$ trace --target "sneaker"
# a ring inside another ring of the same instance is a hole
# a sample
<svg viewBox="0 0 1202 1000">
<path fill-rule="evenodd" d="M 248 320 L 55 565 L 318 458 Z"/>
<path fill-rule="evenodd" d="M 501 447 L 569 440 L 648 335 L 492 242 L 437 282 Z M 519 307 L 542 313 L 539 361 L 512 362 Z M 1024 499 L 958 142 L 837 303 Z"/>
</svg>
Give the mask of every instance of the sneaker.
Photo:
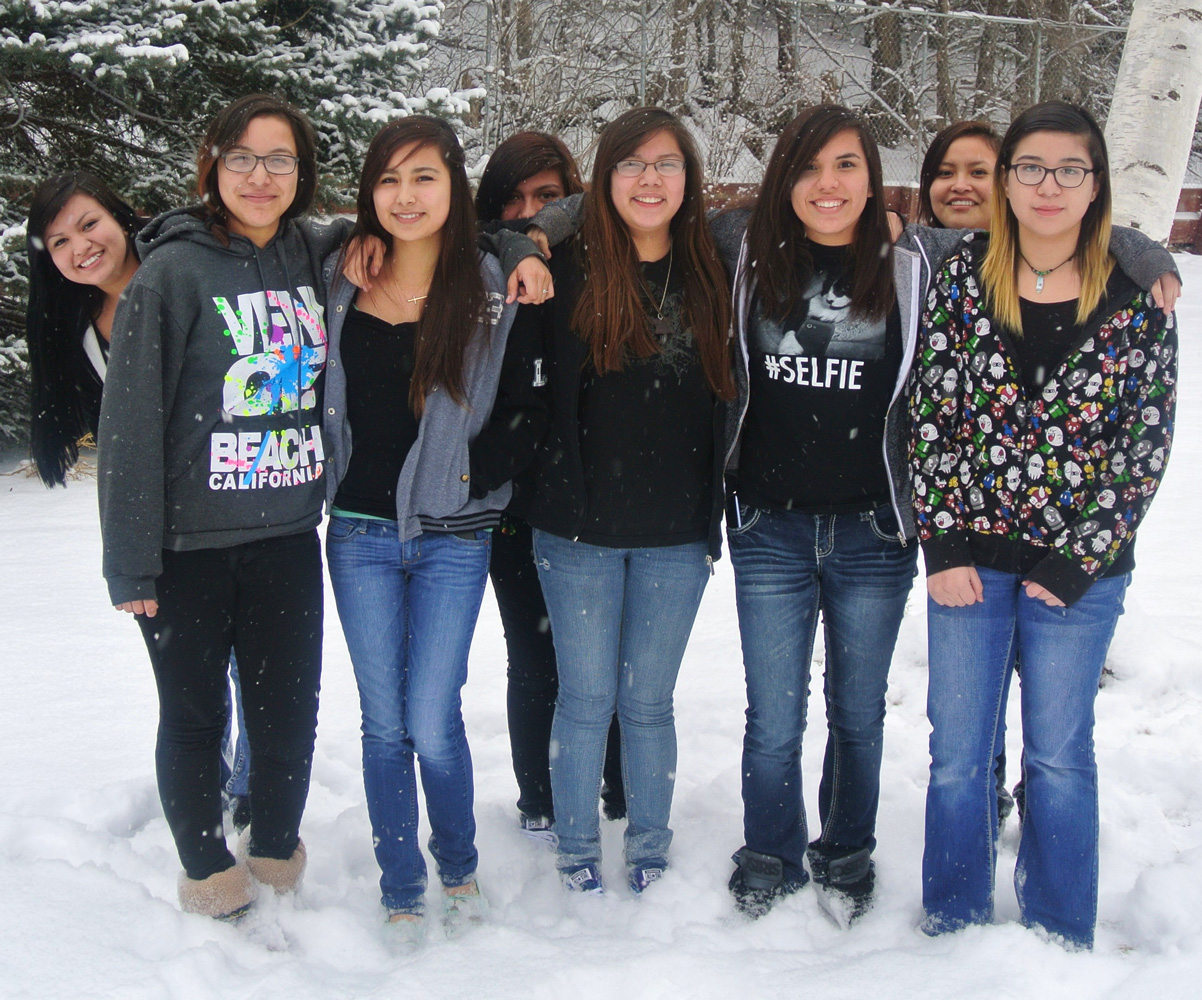
<svg viewBox="0 0 1202 1000">
<path fill-rule="evenodd" d="M 783 859 L 749 850 L 746 846 L 734 854 L 732 859 L 737 866 L 727 885 L 739 912 L 751 919 L 757 919 L 767 914 L 777 900 L 802 888 L 809 879 L 803 871 L 800 878 L 785 879 Z"/>
<path fill-rule="evenodd" d="M 595 895 L 603 895 L 604 891 L 600 873 L 596 865 L 590 863 L 560 870 L 561 879 L 566 888 L 574 892 Z"/>
<path fill-rule="evenodd" d="M 818 890 L 818 901 L 821 908 L 844 931 L 871 909 L 874 901 L 875 873 L 869 850 L 863 849 L 841 857 L 829 857 L 811 847 L 807 853 L 811 871 Z"/>
<path fill-rule="evenodd" d="M 630 868 L 628 874 L 628 883 L 631 889 L 636 895 L 640 894 L 651 884 L 662 879 L 667 867 L 666 863 L 658 862 L 650 862 L 636 865 Z"/>
<path fill-rule="evenodd" d="M 399 952 L 406 953 L 418 949 L 424 941 L 425 933 L 425 920 L 423 914 L 409 911 L 398 911 L 389 913 L 386 924 L 386 935 L 390 946 Z"/>
<path fill-rule="evenodd" d="M 444 886 L 444 926 L 448 938 L 455 938 L 484 923 L 484 917 L 488 910 L 487 900 L 480 892 L 477 882 L 474 878 L 463 884 L 456 886 Z"/>
<path fill-rule="evenodd" d="M 520 818 L 520 829 L 524 836 L 553 848 L 557 846 L 558 840 L 553 828 L 553 822 L 548 818 L 541 816 L 531 816 L 523 814 Z"/>
</svg>

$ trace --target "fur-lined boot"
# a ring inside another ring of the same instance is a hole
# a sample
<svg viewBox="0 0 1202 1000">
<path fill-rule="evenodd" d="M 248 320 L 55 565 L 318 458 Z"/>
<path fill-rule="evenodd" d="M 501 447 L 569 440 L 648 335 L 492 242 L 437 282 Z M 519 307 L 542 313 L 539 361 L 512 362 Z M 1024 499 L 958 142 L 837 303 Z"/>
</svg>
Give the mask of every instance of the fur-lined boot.
<svg viewBox="0 0 1202 1000">
<path fill-rule="evenodd" d="M 249 855 L 249 831 L 240 838 L 237 855 L 244 860 L 255 880 L 274 889 L 278 893 L 295 892 L 299 890 L 307 862 L 306 848 L 302 840 L 298 840 L 298 845 L 289 859 L 279 859 Z"/>
<path fill-rule="evenodd" d="M 201 880 L 195 880 L 188 877 L 186 873 L 181 873 L 178 885 L 178 894 L 181 907 L 184 912 L 200 914 L 222 920 L 235 921 L 248 911 L 256 895 L 255 885 L 247 865 L 238 862 L 232 867 Z"/>
</svg>

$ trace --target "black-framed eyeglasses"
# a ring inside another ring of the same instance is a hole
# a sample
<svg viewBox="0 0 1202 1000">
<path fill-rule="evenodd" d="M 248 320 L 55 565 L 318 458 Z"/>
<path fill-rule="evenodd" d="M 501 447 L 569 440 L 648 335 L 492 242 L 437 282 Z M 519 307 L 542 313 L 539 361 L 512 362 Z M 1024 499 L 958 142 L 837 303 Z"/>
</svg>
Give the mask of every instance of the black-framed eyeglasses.
<svg viewBox="0 0 1202 1000">
<path fill-rule="evenodd" d="M 673 158 L 666 158 L 651 162 L 631 158 L 618 161 L 614 167 L 614 171 L 620 176 L 629 178 L 641 176 L 648 167 L 653 167 L 660 176 L 669 177 L 679 176 L 686 170 L 686 164 L 683 159 Z"/>
<path fill-rule="evenodd" d="M 1080 187 L 1084 182 L 1087 175 L 1099 172 L 1095 169 L 1071 165 L 1067 165 L 1051 168 L 1039 164 L 1025 163 L 1012 164 L 1008 167 L 1018 182 L 1026 186 L 1039 186 L 1048 174 L 1052 174 L 1060 188 L 1071 189 Z"/>
<path fill-rule="evenodd" d="M 226 168 L 232 172 L 246 174 L 254 171 L 258 163 L 262 162 L 268 173 L 276 175 L 288 175 L 295 171 L 299 162 L 299 157 L 286 154 L 275 153 L 262 156 L 246 152 L 235 151 L 221 154 L 221 158 Z"/>
</svg>

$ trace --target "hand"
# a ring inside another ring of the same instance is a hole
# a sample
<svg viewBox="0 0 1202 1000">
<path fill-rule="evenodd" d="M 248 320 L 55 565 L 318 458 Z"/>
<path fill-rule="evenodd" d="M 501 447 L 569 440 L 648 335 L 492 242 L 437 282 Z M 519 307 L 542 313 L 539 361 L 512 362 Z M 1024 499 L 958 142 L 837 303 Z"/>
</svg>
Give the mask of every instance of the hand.
<svg viewBox="0 0 1202 1000">
<path fill-rule="evenodd" d="M 1041 600 L 1049 607 L 1065 607 L 1064 602 L 1042 586 L 1026 579 L 1023 583 L 1027 596 L 1032 599 Z"/>
<path fill-rule="evenodd" d="M 900 215 L 892 210 L 887 210 L 886 214 L 889 226 L 891 241 L 895 243 L 902 235 L 904 228 L 904 223 Z"/>
<path fill-rule="evenodd" d="M 344 256 L 343 274 L 355 286 L 365 291 L 371 291 L 371 279 L 378 276 L 386 255 L 387 247 L 378 237 L 367 235 L 362 237 L 357 236 L 348 242 Z"/>
<path fill-rule="evenodd" d="M 152 618 L 156 616 L 158 607 L 157 601 L 152 599 L 131 601 L 116 605 L 114 609 L 136 615 L 144 615 L 148 618 Z"/>
<path fill-rule="evenodd" d="M 554 296 L 553 279 L 544 262 L 535 256 L 528 256 L 520 261 L 508 278 L 506 303 L 517 301 L 522 304 L 541 304 Z"/>
<path fill-rule="evenodd" d="M 927 581 L 928 594 L 938 604 L 948 607 L 962 607 L 983 602 L 983 588 L 978 574 L 974 566 L 962 566 L 948 569 L 928 576 Z"/>
<path fill-rule="evenodd" d="M 534 242 L 545 259 L 550 260 L 552 255 L 548 238 L 544 230 L 537 226 L 531 225 L 525 231 L 525 235 Z"/>
<path fill-rule="evenodd" d="M 1171 272 L 1166 272 L 1159 277 L 1153 285 L 1150 291 L 1151 296 L 1155 305 L 1167 314 L 1173 310 L 1182 287 L 1180 282 L 1176 275 Z"/>
</svg>

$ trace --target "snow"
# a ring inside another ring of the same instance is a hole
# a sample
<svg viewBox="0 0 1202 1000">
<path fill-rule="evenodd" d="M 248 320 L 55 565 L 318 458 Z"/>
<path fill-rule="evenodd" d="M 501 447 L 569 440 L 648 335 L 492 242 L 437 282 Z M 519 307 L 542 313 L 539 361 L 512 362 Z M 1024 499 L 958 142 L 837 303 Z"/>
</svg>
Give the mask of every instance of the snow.
<svg viewBox="0 0 1202 1000">
<path fill-rule="evenodd" d="M 6 620 L 0 746 L 0 996 L 15 997 L 412 997 L 755 998 L 1155 997 L 1164 1000 L 1199 996 L 1202 945 L 1202 540 L 1178 526 L 1194 525 L 1202 475 L 1202 341 L 1202 257 L 1179 257 L 1188 292 L 1181 309 L 1186 394 L 1180 405 L 1176 446 L 1164 486 L 1139 537 L 1139 566 L 1110 656 L 1112 672 L 1097 700 L 1102 823 L 1099 930 L 1093 954 L 1070 954 L 1019 926 L 1011 881 L 1018 831 L 1012 824 L 1001 837 L 996 925 L 932 940 L 918 932 L 924 791 L 927 777 L 923 603 L 918 580 L 892 669 L 878 839 L 879 900 L 875 909 L 849 932 L 840 932 L 820 913 L 812 890 L 803 891 L 754 924 L 735 917 L 725 889 L 730 853 L 740 845 L 739 756 L 744 702 L 730 563 L 723 559 L 705 597 L 677 688 L 679 759 L 671 871 L 639 900 L 622 889 L 619 824 L 606 823 L 604 872 L 613 888 L 605 898 L 572 898 L 558 886 L 550 854 L 518 834 L 505 718 L 504 646 L 494 603 L 486 598 L 473 649 L 464 709 L 476 768 L 481 883 L 492 904 L 487 925 L 453 942 L 433 928 L 424 949 L 411 957 L 392 954 L 384 941 L 360 770 L 357 695 L 331 597 L 327 601 L 326 659 L 313 783 L 303 829 L 311 864 L 299 898 L 264 898 L 254 915 L 235 927 L 180 913 L 174 896 L 178 862 L 155 792 L 152 762 L 157 701 L 144 649 L 134 624 L 108 607 L 100 572 L 94 479 L 84 478 L 51 493 L 22 472 L 0 479 L 4 566 L 0 589 Z M 818 676 L 805 748 L 805 794 L 813 816 L 824 733 Z M 1019 760 L 1018 733 L 1010 729 L 1008 757 Z"/>
</svg>

